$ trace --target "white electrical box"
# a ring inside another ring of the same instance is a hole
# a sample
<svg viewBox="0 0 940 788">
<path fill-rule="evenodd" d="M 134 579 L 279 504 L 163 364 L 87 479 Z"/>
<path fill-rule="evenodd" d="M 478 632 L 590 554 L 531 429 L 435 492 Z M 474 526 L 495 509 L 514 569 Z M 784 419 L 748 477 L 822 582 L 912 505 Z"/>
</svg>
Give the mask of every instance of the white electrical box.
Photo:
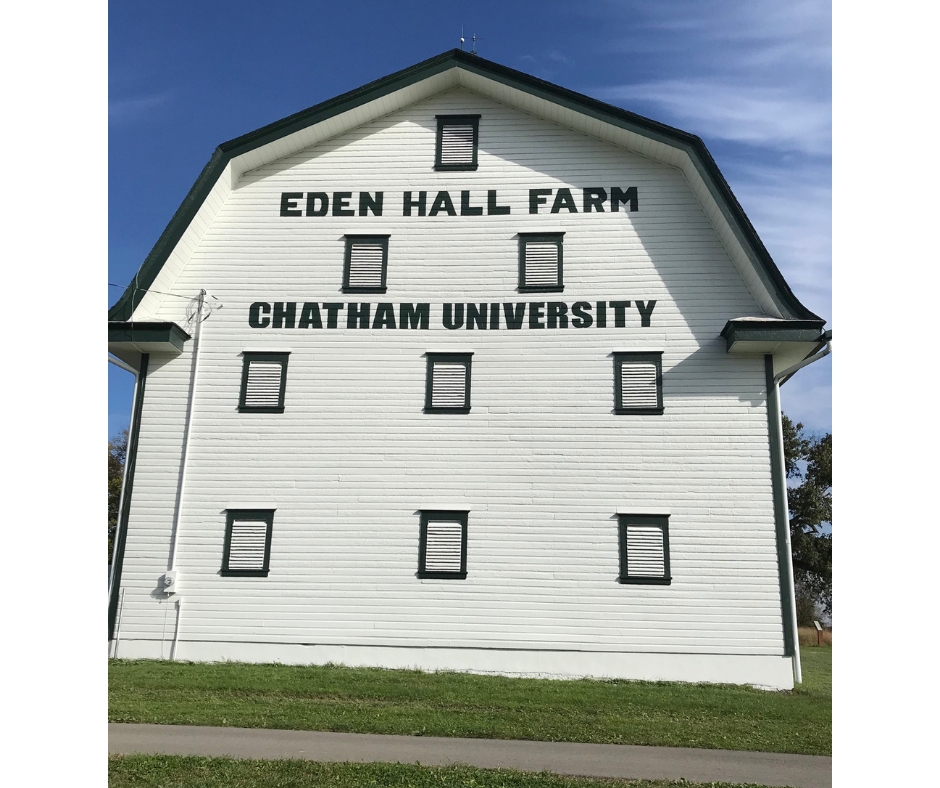
<svg viewBox="0 0 940 788">
<path fill-rule="evenodd" d="M 163 593 L 172 594 L 178 593 L 178 588 L 179 576 L 177 570 L 168 570 L 163 577 Z"/>
</svg>

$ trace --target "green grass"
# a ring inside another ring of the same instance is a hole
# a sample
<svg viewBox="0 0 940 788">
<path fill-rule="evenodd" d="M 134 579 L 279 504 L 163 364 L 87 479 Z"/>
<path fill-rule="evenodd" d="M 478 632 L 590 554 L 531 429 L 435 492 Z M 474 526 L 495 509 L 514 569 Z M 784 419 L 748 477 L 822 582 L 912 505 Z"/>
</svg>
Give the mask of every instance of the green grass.
<svg viewBox="0 0 940 788">
<path fill-rule="evenodd" d="M 792 692 L 771 692 L 741 686 L 619 681 L 524 679 L 454 673 L 431 674 L 414 671 L 226 663 L 204 664 L 157 661 L 111 661 L 109 669 L 109 720 L 119 722 L 181 724 L 391 734 L 652 745 L 831 755 L 831 649 L 803 649 L 804 684 Z"/>
<path fill-rule="evenodd" d="M 109 788 L 190 788 L 253 788 L 258 785 L 267 788 L 357 788 L 363 786 L 425 788 L 453 788 L 457 786 L 470 786 L 474 788 L 611 788 L 615 786 L 639 788 L 745 788 L 727 783 L 692 783 L 685 781 L 627 781 L 559 776 L 546 773 L 535 774 L 501 769 L 481 769 L 465 766 L 432 767 L 398 764 L 319 763 L 295 760 L 268 761 L 194 757 L 133 755 L 109 757 Z"/>
</svg>

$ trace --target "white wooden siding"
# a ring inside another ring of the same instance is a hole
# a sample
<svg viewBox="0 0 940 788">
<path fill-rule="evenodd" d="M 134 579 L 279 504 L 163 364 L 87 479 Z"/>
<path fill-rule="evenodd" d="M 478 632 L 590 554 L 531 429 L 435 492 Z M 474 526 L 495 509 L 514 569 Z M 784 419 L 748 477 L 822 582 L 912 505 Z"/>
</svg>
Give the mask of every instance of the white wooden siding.
<svg viewBox="0 0 940 788">
<path fill-rule="evenodd" d="M 718 334 L 729 317 L 760 311 L 680 171 L 476 96 L 455 90 L 243 175 L 172 285 L 172 293 L 193 294 L 203 287 L 223 304 L 204 324 L 177 564 L 186 582 L 183 640 L 511 648 L 780 655 L 783 645 L 773 517 L 763 361 L 729 357 Z M 151 358 L 123 578 L 122 638 L 162 638 L 173 629 L 153 595 L 166 564 L 174 507 L 192 342 L 177 359 Z M 441 302 L 530 302 L 550 299 L 518 292 L 518 232 L 561 232 L 565 234 L 565 293 L 550 300 L 657 300 L 650 328 L 641 328 L 635 308 L 625 328 L 587 329 L 451 332 L 440 327 Z M 431 302 L 432 330 L 250 330 L 247 307 L 254 301 Z M 619 585 L 617 513 L 625 503 L 669 509 L 672 586 Z M 459 583 L 416 579 L 421 510 L 431 499 L 470 511 L 468 579 Z M 270 500 L 278 508 L 268 578 L 220 577 L 226 507 L 239 500 Z M 664 415 L 625 419 L 614 414 L 612 352 L 663 350 Z M 427 351 L 473 341 L 472 411 L 468 414 L 423 414 Z M 242 352 L 247 345 L 292 350 L 284 414 L 238 413 Z M 344 234 L 391 233 L 395 251 L 385 295 L 341 298 Z M 639 212 L 528 215 L 528 188 L 638 186 Z M 377 191 L 385 191 L 384 217 L 280 218 L 277 208 L 281 191 Z M 434 172 L 435 114 L 481 114 L 480 168 L 474 172 Z M 427 188 L 429 208 L 437 189 L 471 189 L 473 204 L 486 206 L 486 189 L 497 189 L 500 203 L 514 206 L 509 216 L 402 217 L 400 192 Z M 185 324 L 185 299 L 167 297 L 152 318 Z"/>
</svg>

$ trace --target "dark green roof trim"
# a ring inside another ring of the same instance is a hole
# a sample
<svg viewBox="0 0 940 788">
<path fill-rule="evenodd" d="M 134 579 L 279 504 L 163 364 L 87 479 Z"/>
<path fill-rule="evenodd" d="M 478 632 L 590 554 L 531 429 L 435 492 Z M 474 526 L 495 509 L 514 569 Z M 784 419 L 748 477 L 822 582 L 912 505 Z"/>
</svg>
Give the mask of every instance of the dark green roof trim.
<svg viewBox="0 0 940 788">
<path fill-rule="evenodd" d="M 824 321 L 820 320 L 730 320 L 719 335 L 726 339 L 727 350 L 731 349 L 735 342 L 747 341 L 754 342 L 822 342 Z"/>
<path fill-rule="evenodd" d="M 180 326 L 171 322 L 134 322 L 108 321 L 108 343 L 166 343 L 182 351 L 185 342 L 191 338 Z"/>
<path fill-rule="evenodd" d="M 217 148 L 123 295 L 109 311 L 109 320 L 128 320 L 228 163 L 231 159 L 300 130 L 457 66 L 506 85 L 682 150 L 688 153 L 743 246 L 752 251 L 759 276 L 792 318 L 820 319 L 799 302 L 785 281 L 701 139 L 688 133 L 457 49 L 453 49 L 222 144 Z"/>
</svg>

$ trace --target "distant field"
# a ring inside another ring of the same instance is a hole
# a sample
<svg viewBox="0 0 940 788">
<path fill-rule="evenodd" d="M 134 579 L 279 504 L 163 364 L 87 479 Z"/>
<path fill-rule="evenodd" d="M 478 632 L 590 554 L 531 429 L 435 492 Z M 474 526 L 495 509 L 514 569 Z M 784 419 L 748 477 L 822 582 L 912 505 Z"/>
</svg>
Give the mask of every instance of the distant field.
<svg viewBox="0 0 940 788">
<path fill-rule="evenodd" d="M 817 647 L 817 629 L 810 627 L 799 627 L 798 632 L 799 642 L 801 646 L 808 646 Z M 832 629 L 824 629 L 822 633 L 822 640 L 823 646 L 832 647 Z"/>
<path fill-rule="evenodd" d="M 570 777 L 547 774 L 534 774 L 501 769 L 481 769 L 464 766 L 433 767 L 398 764 L 321 763 L 300 761 L 258 761 L 192 757 L 135 755 L 109 758 L 109 788 L 149 788 L 153 786 L 170 786 L 177 788 L 253 788 L 259 786 L 289 786 L 293 788 L 359 788 L 364 785 L 379 788 L 453 788 L 457 786 L 473 786 L 477 788 L 614 788 L 618 786 L 635 788 L 763 788 L 759 786 L 741 786 L 724 783 L 699 784 L 686 781 L 627 781 Z"/>
<path fill-rule="evenodd" d="M 740 686 L 620 681 L 523 679 L 454 673 L 431 674 L 414 671 L 226 663 L 204 664 L 157 661 L 111 661 L 109 668 L 109 720 L 119 722 L 208 725 L 259 728 L 652 745 L 831 755 L 831 649 L 803 648 L 804 683 L 792 692 L 771 692 Z"/>
</svg>

